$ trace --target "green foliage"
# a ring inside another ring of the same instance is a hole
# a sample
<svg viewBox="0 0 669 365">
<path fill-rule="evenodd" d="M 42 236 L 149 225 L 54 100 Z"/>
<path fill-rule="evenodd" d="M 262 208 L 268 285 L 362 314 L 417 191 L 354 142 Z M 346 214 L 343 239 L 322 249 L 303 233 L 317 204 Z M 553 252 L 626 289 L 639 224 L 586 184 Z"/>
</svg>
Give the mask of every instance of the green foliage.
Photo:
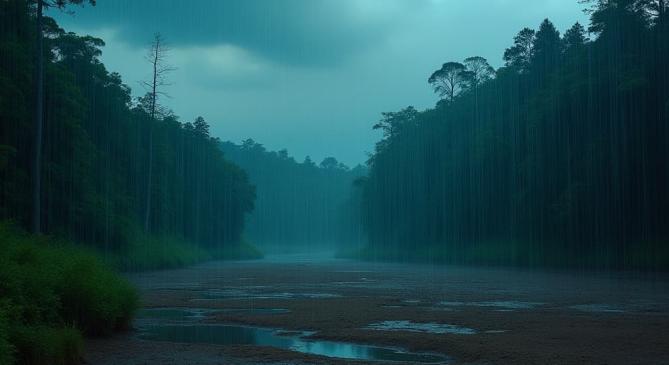
<svg viewBox="0 0 669 365">
<path fill-rule="evenodd" d="M 205 261 L 214 259 L 219 260 L 241 260 L 262 258 L 262 254 L 257 248 L 243 240 L 239 242 L 222 245 L 218 247 L 203 247 L 173 236 L 164 236 L 160 237 L 148 235 L 141 233 L 136 233 L 133 240 L 121 250 L 108 252 L 103 255 L 103 260 L 111 266 L 123 271 L 138 271 L 175 268 L 196 264 Z"/>
<path fill-rule="evenodd" d="M 567 266 L 589 268 L 669 269 L 669 229 L 669 168 L 669 114 L 665 104 L 668 96 L 669 30 L 666 17 L 666 2 L 638 0 L 592 1 L 590 29 L 598 38 L 588 41 L 584 27 L 576 23 L 562 38 L 550 21 L 544 21 L 537 32 L 528 28 L 521 30 L 503 56 L 507 63 L 491 79 L 451 94 L 453 83 L 446 83 L 445 99 L 435 107 L 394 123 L 405 127 L 384 135 L 371 159 L 369 177 L 362 182 L 362 213 L 370 246 L 358 254 L 365 257 L 467 263 Z M 466 64 L 445 63 L 458 73 L 469 71 Z"/>
<path fill-rule="evenodd" d="M 57 328 L 42 326 L 20 326 L 15 329 L 13 338 L 17 351 L 17 360 L 17 364 L 43 365 L 75 365 L 81 363 L 81 356 L 83 352 L 83 340 L 80 332 L 73 328 Z"/>
<path fill-rule="evenodd" d="M 9 324 L 8 315 L 4 306 L 0 303 L 0 364 L 9 364 L 13 363 L 14 359 L 14 346 L 11 345 L 9 337 Z"/>
<path fill-rule="evenodd" d="M 143 234 L 138 234 L 135 238 L 129 245 L 118 252 L 113 252 L 106 255 L 105 260 L 112 266 L 124 271 L 132 271 L 158 269 L 172 268 L 190 265 L 212 259 L 212 255 L 205 249 L 197 245 L 185 242 L 184 240 L 169 236 L 161 237 L 148 236 Z"/>
<path fill-rule="evenodd" d="M 37 364 L 77 364 L 81 351 L 81 333 L 95 335 L 108 334 L 115 330 L 127 328 L 138 303 L 138 298 L 133 288 L 91 254 L 60 241 L 44 237 L 34 237 L 3 223 L 0 227 L 0 285 L 0 355 L 13 348 L 17 351 L 15 357 L 20 363 Z"/>
<path fill-rule="evenodd" d="M 42 231 L 111 253 L 132 252 L 135 260 L 146 263 L 147 267 L 168 266 L 196 261 L 205 256 L 195 248 L 180 249 L 169 237 L 179 237 L 204 247 L 238 244 L 244 227 L 244 218 L 253 208 L 255 192 L 243 170 L 224 159 L 216 140 L 208 135 L 208 123 L 199 117 L 194 124 L 181 122 L 169 112 L 154 119 L 141 101 L 132 102 L 130 88 L 124 84 L 118 74 L 109 72 L 100 60 L 104 43 L 101 39 L 69 33 L 59 28 L 53 19 L 45 18 L 44 57 L 45 70 L 43 163 L 42 168 Z M 0 219 L 11 219 L 24 228 L 29 227 L 32 213 L 31 174 L 35 129 L 34 117 L 31 111 L 35 110 L 34 85 L 35 15 L 28 0 L 0 1 Z M 165 242 L 164 254 L 156 258 L 149 257 L 148 248 L 138 247 L 144 241 L 154 249 Z M 45 6 L 61 7 L 70 4 L 95 3 L 82 0 L 46 1 Z M 151 214 L 147 232 L 138 231 L 148 210 Z M 148 178 L 149 152 L 153 153 L 152 178 Z M 147 143 L 151 133 L 153 143 Z"/>
</svg>

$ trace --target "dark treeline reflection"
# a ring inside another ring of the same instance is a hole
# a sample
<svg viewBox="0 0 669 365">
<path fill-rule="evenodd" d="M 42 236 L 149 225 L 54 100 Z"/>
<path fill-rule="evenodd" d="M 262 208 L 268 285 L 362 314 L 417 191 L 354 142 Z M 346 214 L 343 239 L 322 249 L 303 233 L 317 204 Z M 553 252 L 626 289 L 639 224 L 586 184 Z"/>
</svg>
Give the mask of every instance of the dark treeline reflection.
<svg viewBox="0 0 669 365">
<path fill-rule="evenodd" d="M 587 30 L 577 23 L 561 36 L 550 21 L 544 21 L 537 30 L 522 29 L 504 55 L 505 65 L 495 72 L 479 57 L 444 64 L 428 81 L 443 98 L 434 109 L 418 112 L 412 108 L 385 114 L 376 128 L 384 129 L 385 138 L 377 144 L 364 190 L 364 218 L 370 241 L 369 256 L 426 258 L 455 262 L 482 262 L 538 265 L 547 264 L 606 267 L 667 267 L 669 230 L 669 118 L 669 25 L 665 1 L 637 0 L 590 1 L 592 22 Z"/>
<path fill-rule="evenodd" d="M 129 87 L 123 84 L 120 75 L 108 72 L 99 59 L 104 42 L 100 39 L 65 32 L 50 18 L 44 17 L 44 125 L 43 144 L 40 231 L 109 249 L 120 249 L 145 236 L 168 237 L 209 246 L 221 246 L 239 241 L 243 229 L 244 215 L 253 208 L 254 192 L 244 171 L 225 160 L 216 140 L 209 136 L 207 123 L 201 118 L 192 123 L 182 123 L 171 112 L 162 110 L 151 118 L 151 95 L 132 101 Z M 35 219 L 31 192 L 34 185 L 31 172 L 34 156 L 35 65 L 36 31 L 33 3 L 23 0 L 0 1 L 0 219 L 10 219 L 27 229 Z M 154 176 L 149 180 L 148 171 Z"/>
<path fill-rule="evenodd" d="M 355 180 L 366 173 L 365 168 L 359 165 L 352 169 L 329 156 L 317 165 L 308 155 L 302 163 L 289 156 L 287 150 L 268 151 L 260 144 L 248 138 L 239 145 L 228 142 L 220 144 L 225 156 L 247 172 L 257 191 L 255 209 L 249 216 L 245 234 L 253 242 L 265 249 L 291 251 L 307 248 L 311 250 L 346 246 L 348 248 L 357 246 L 363 238 L 359 207 L 359 190 L 353 184 Z"/>
</svg>

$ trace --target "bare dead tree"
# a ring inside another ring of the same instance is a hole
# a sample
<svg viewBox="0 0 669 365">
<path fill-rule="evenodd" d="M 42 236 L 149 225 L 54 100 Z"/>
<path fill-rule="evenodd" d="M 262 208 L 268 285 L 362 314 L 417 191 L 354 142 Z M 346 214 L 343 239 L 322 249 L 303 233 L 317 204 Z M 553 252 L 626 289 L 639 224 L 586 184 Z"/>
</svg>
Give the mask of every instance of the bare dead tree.
<svg viewBox="0 0 669 365">
<path fill-rule="evenodd" d="M 148 109 L 151 119 L 151 124 L 149 128 L 148 145 L 148 161 L 147 182 L 146 201 L 144 223 L 144 228 L 147 233 L 150 227 L 152 196 L 153 164 L 153 126 L 156 121 L 161 109 L 158 103 L 159 96 L 168 96 L 162 89 L 166 86 L 170 85 L 166 79 L 167 74 L 176 69 L 165 62 L 171 49 L 166 44 L 163 37 L 158 33 L 156 33 L 147 53 L 146 58 L 152 69 L 152 75 L 151 80 L 142 82 L 142 84 L 148 91 L 149 102 Z"/>
</svg>

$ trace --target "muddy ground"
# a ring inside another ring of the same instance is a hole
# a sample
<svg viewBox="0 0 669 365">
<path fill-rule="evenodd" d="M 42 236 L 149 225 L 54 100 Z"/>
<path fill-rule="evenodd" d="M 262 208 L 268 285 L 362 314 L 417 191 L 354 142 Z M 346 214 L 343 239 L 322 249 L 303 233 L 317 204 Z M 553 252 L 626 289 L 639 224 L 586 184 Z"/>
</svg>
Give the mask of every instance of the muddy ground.
<svg viewBox="0 0 669 365">
<path fill-rule="evenodd" d="M 298 257 L 283 257 L 273 259 L 245 262 L 216 262 L 185 269 L 135 274 L 128 276 L 140 290 L 144 308 L 191 308 L 224 309 L 275 308 L 288 309 L 286 313 L 260 313 L 233 311 L 214 312 L 201 321 L 209 323 L 240 324 L 281 329 L 288 331 L 314 331 L 312 338 L 404 348 L 411 351 L 440 353 L 448 356 L 453 364 L 669 364 L 669 278 L 663 275 L 643 276 L 621 273 L 575 273 L 519 270 L 500 268 L 474 268 L 443 266 L 366 263 L 329 259 L 315 261 Z M 301 354 L 293 351 L 249 345 L 222 346 L 207 344 L 182 344 L 141 340 L 139 329 L 110 339 L 91 340 L 87 344 L 86 362 L 97 365 L 142 364 L 347 364 L 353 361 Z M 407 321 L 411 324 L 452 325 L 472 330 L 472 334 L 372 330 L 365 327 L 385 321 Z"/>
</svg>

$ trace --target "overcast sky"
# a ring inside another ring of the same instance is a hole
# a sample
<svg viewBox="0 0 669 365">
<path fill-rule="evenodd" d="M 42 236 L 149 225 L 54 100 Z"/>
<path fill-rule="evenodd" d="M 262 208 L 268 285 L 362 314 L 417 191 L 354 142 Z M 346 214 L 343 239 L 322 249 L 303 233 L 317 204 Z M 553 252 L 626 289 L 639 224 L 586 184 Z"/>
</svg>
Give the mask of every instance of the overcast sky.
<svg viewBox="0 0 669 365">
<path fill-rule="evenodd" d="M 172 47 L 169 63 L 179 69 L 170 76 L 169 98 L 162 102 L 185 121 L 191 121 L 201 114 L 211 125 L 212 135 L 235 142 L 250 137 L 274 150 L 285 148 L 299 161 L 309 154 L 316 161 L 331 155 L 351 166 L 363 162 L 380 135 L 370 129 L 382 112 L 398 110 L 409 105 L 422 109 L 432 107 L 437 100 L 425 80 L 445 62 L 477 55 L 485 57 L 496 67 L 500 66 L 503 52 L 518 31 L 525 26 L 536 28 L 545 17 L 551 18 L 561 32 L 577 21 L 587 25 L 587 18 L 577 0 L 188 0 L 98 0 L 97 7 L 73 8 L 74 15 L 52 13 L 66 30 L 93 35 L 105 39 L 102 59 L 109 70 L 119 72 L 136 96 L 145 93 L 138 81 L 150 78 L 150 67 L 143 58 L 154 33 L 160 32 Z"/>
</svg>

